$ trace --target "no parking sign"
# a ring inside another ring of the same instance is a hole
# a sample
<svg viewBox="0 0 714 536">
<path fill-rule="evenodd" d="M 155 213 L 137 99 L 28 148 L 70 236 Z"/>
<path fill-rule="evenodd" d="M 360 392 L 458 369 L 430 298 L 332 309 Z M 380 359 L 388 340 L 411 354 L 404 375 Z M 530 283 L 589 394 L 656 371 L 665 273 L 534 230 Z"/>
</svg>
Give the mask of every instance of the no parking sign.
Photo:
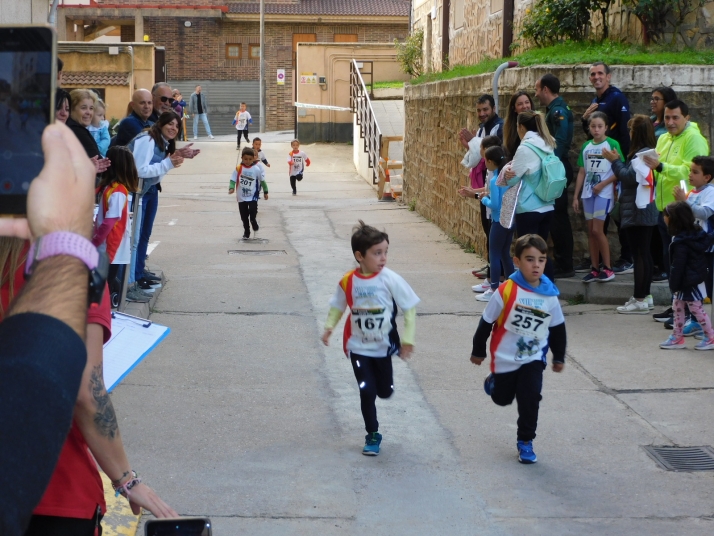
<svg viewBox="0 0 714 536">
<path fill-rule="evenodd" d="M 284 85 L 285 83 L 285 69 L 278 69 L 277 72 L 277 85 Z"/>
</svg>

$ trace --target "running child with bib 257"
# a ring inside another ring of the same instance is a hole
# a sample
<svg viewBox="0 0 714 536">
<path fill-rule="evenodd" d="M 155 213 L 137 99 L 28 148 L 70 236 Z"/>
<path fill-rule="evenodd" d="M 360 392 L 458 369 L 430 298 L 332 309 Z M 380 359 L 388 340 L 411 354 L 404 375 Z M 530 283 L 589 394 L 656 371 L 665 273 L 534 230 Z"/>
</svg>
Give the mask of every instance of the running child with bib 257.
<svg viewBox="0 0 714 536">
<path fill-rule="evenodd" d="M 379 426 L 375 404 L 377 396 L 384 399 L 390 397 L 394 391 L 392 358 L 395 354 L 406 360 L 410 357 L 413 349 L 415 333 L 416 307 L 420 300 L 406 281 L 400 276 L 386 267 L 389 239 L 386 233 L 367 225 L 360 220 L 351 237 L 352 250 L 359 267 L 346 273 L 342 278 L 330 302 L 330 309 L 322 338 L 323 343 L 327 346 L 333 330 L 342 316 L 345 308 L 349 307 L 349 315 L 344 327 L 343 344 L 344 353 L 350 358 L 360 392 L 361 408 L 366 430 L 365 443 L 362 453 L 368 456 L 375 456 L 379 454 L 382 435 L 378 432 Z M 397 331 L 396 320 L 397 306 L 402 309 L 404 316 L 404 332 L 401 339 Z"/>
</svg>

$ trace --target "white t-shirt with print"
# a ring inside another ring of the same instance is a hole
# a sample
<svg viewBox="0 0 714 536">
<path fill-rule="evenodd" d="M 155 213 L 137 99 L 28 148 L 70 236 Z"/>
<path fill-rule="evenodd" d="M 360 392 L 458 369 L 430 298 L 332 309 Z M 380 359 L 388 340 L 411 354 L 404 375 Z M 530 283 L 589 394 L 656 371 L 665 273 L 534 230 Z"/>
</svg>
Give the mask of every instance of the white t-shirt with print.
<svg viewBox="0 0 714 536">
<path fill-rule="evenodd" d="M 393 271 L 385 267 L 379 273 L 364 277 L 356 270 L 349 272 L 343 277 L 330 301 L 330 306 L 342 310 L 349 306 L 350 314 L 344 327 L 344 348 L 347 355 L 351 352 L 368 357 L 380 358 L 392 356 L 398 351 L 396 323 L 397 306 L 404 311 L 411 309 L 421 301 L 406 281 Z"/>
<path fill-rule="evenodd" d="M 249 112 L 245 111 L 243 112 L 238 112 L 236 118 L 236 130 L 242 131 L 248 128 L 249 120 L 252 118 Z"/>
<path fill-rule="evenodd" d="M 303 173 L 308 156 L 304 151 L 301 150 L 296 153 L 292 152 L 289 155 L 287 160 L 289 164 L 292 160 L 292 163 L 290 170 L 290 176 L 294 176 Z"/>
<path fill-rule="evenodd" d="M 601 182 L 610 178 L 613 174 L 612 166 L 610 162 L 602 156 L 602 149 L 615 150 L 622 156 L 622 153 L 618 141 L 608 137 L 602 143 L 596 143 L 592 140 L 588 140 L 582 147 L 577 166 L 585 168 L 585 177 L 581 194 L 581 198 L 586 199 L 592 197 L 593 193 L 592 188 Z M 602 189 L 598 195 L 602 198 L 609 199 L 614 199 L 615 184 L 614 182 Z"/>
</svg>

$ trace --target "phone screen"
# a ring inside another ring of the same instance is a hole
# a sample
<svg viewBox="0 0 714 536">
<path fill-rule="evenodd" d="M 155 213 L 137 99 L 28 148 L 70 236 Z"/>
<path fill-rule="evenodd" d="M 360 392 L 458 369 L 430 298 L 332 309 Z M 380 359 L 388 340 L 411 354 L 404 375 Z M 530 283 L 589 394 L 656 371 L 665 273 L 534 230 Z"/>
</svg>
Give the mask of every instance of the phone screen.
<svg viewBox="0 0 714 536">
<path fill-rule="evenodd" d="M 32 179 L 38 175 L 44 163 L 41 141 L 43 130 L 53 119 L 55 76 L 54 31 L 45 27 L 0 27 L 0 214 L 24 214 L 26 210 L 26 197 Z"/>
<path fill-rule="evenodd" d="M 211 536 L 211 521 L 207 518 L 179 518 L 175 519 L 151 520 L 146 522 L 145 529 L 145 536 Z"/>
</svg>

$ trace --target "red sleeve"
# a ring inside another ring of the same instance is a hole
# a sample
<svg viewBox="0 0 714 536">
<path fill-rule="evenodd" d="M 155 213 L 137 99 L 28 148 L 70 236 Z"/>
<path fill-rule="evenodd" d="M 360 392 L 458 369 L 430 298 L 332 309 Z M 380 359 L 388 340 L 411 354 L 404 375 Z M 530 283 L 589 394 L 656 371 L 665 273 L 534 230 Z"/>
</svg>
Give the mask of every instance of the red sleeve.
<svg viewBox="0 0 714 536">
<path fill-rule="evenodd" d="M 109 293 L 108 286 L 105 286 L 105 290 L 100 304 L 92 304 L 89 308 L 87 314 L 87 325 L 92 323 L 101 325 L 104 329 L 104 343 L 108 342 L 111 337 L 111 299 Z"/>
<path fill-rule="evenodd" d="M 107 237 L 115 225 L 121 218 L 105 218 L 100 226 L 95 230 L 92 242 L 95 247 L 98 247 L 106 241 Z"/>
</svg>

